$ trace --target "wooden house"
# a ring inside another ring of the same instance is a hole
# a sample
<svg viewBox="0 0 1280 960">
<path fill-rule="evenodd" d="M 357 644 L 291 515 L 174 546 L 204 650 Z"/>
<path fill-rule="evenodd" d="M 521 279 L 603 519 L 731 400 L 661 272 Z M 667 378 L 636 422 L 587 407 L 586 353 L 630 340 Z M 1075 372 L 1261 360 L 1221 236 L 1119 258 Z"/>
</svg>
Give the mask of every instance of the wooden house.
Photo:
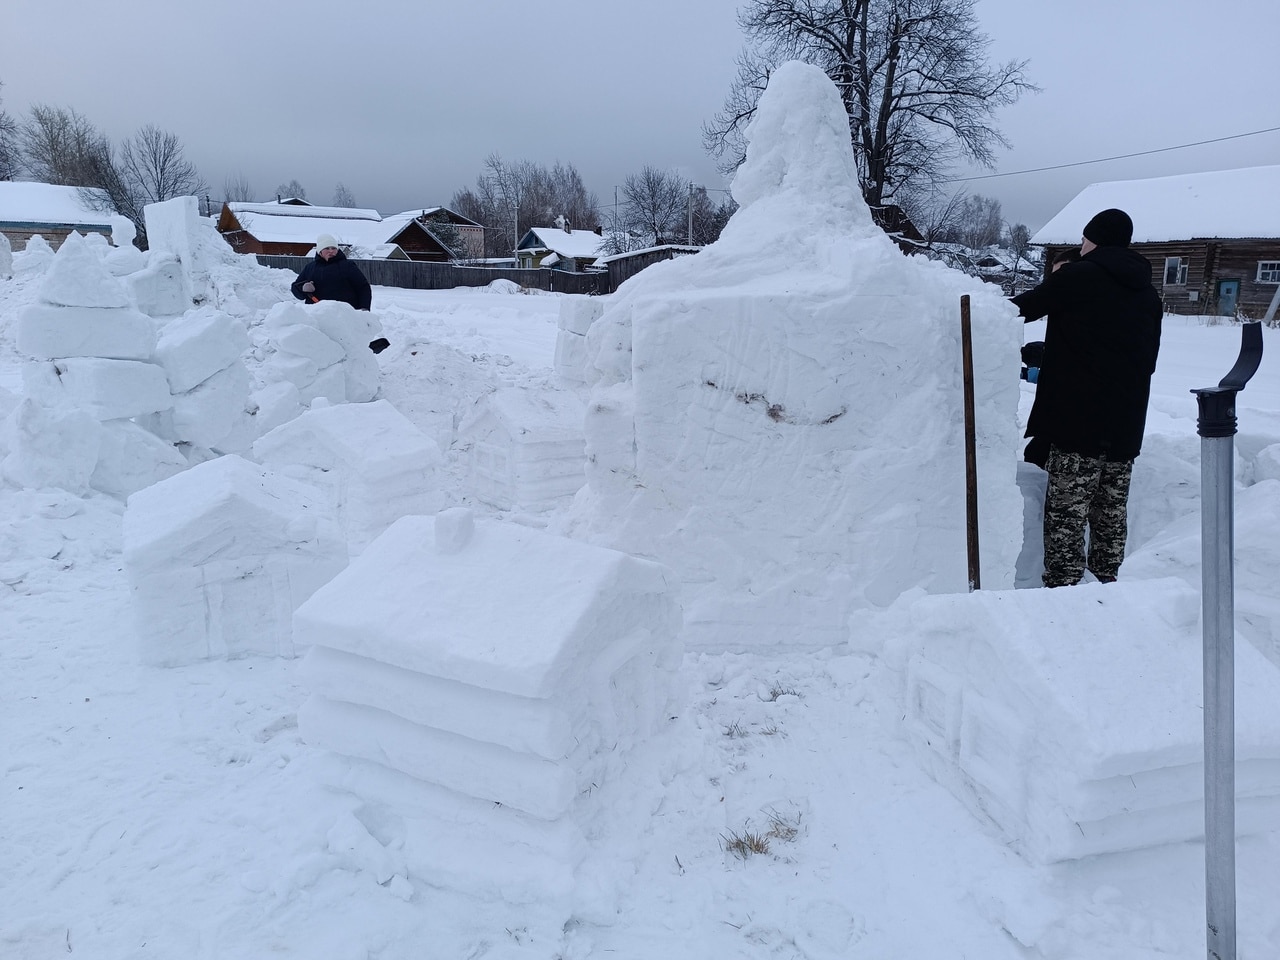
<svg viewBox="0 0 1280 960">
<path fill-rule="evenodd" d="M 546 267 L 573 272 L 582 272 L 597 269 L 596 262 L 601 253 L 601 247 L 604 241 L 601 234 L 592 230 L 574 230 L 566 221 L 564 226 L 540 227 L 531 227 L 517 245 L 516 252 L 519 267 L 524 268 Z"/>
<path fill-rule="evenodd" d="M 238 253 L 295 256 L 306 256 L 314 251 L 316 237 L 321 234 L 333 235 L 350 255 L 353 251 L 366 258 L 404 258 L 420 261 L 446 262 L 455 259 L 449 250 L 418 217 L 418 210 L 384 218 L 373 209 L 313 206 L 300 201 L 282 200 L 265 203 L 228 202 L 223 205 L 216 227 Z"/>
<path fill-rule="evenodd" d="M 465 257 L 470 260 L 480 260 L 485 257 L 484 226 L 477 222 L 449 208 L 437 206 L 406 212 L 402 215 L 410 215 L 430 231 L 434 223 L 443 222 L 450 225 L 465 245 Z"/>
<path fill-rule="evenodd" d="M 71 232 L 98 233 L 110 238 L 112 230 L 111 219 L 113 215 L 107 195 L 102 190 L 32 182 L 2 181 L 0 185 L 0 233 L 5 234 L 14 250 L 22 250 L 31 236 L 40 235 L 56 250 Z"/>
<path fill-rule="evenodd" d="M 1096 212 L 1113 207 L 1125 210 L 1134 222 L 1133 248 L 1152 262 L 1154 283 L 1168 312 L 1261 318 L 1280 283 L 1280 164 L 1139 180 L 1106 182 L 1089 185 L 1031 238 L 1033 244 L 1044 246 L 1048 265 L 1059 250 L 1079 246 L 1083 227 Z"/>
</svg>

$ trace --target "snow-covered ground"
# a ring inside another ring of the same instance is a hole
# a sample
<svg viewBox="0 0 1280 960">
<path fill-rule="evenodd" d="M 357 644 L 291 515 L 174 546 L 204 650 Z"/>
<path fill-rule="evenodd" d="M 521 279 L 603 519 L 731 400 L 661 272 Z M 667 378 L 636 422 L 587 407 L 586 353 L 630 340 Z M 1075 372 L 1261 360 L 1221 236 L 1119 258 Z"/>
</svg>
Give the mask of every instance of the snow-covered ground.
<svg viewBox="0 0 1280 960">
<path fill-rule="evenodd" d="M 3 595 L 0 600 L 3 805 L 0 952 L 12 957 L 556 957 L 1195 957 L 1203 955 L 1202 845 L 1185 843 L 1046 866 L 1027 863 L 918 765 L 899 723 L 900 677 L 883 659 L 839 648 L 805 655 L 687 655 L 682 672 L 688 706 L 650 750 L 633 760 L 627 784 L 605 805 L 617 822 L 600 824 L 601 867 L 612 890 L 570 922 L 497 901 L 479 901 L 410 880 L 392 891 L 345 836 L 359 833 L 360 801 L 324 786 L 326 757 L 300 741 L 295 714 L 306 696 L 295 660 L 252 658 L 162 670 L 137 664 L 119 542 L 122 504 L 108 498 L 3 490 Z M 556 333 L 557 297 L 377 289 L 374 297 L 393 347 L 381 356 L 384 393 L 430 433 L 443 415 L 423 399 L 499 376 L 533 384 L 548 377 Z M 1135 529 L 1172 508 L 1141 492 L 1159 487 L 1154 472 L 1198 480 L 1193 387 L 1216 383 L 1239 351 L 1238 327 L 1169 317 L 1151 403 L 1161 452 L 1144 455 L 1133 505 Z M 1280 832 L 1240 840 L 1239 885 L 1242 956 L 1265 957 L 1280 951 Z M 1280 440 L 1280 389 L 1267 364 L 1240 398 L 1241 443 Z M 1269 519 L 1238 534 L 1256 547 L 1242 557 L 1237 580 L 1275 602 L 1276 480 L 1271 480 Z M 1165 525 L 1161 554 L 1134 558 L 1197 583 L 1198 529 Z M 740 857 L 730 843 L 750 832 L 769 839 L 768 853 Z M 1083 585 L 1075 603 L 1097 602 Z M 1116 636 L 1117 657 L 1130 638 Z"/>
<path fill-rule="evenodd" d="M 83 335 L 89 314 L 49 313 L 48 255 L 18 254 L 0 295 L 0 413 L 8 415 L 6 481 L 0 492 L 0 956 L 126 958 L 737 958 L 1197 958 L 1205 951 L 1199 791 L 1199 458 L 1194 388 L 1216 384 L 1240 349 L 1239 326 L 1168 316 L 1143 454 L 1135 467 L 1128 556 L 1118 584 L 965 592 L 957 292 L 973 293 L 986 586 L 1036 585 L 1036 472 L 1017 463 L 1019 430 L 1035 388 L 1017 381 L 1017 340 L 1042 337 L 994 293 L 936 265 L 900 259 L 856 197 L 839 104 L 813 75 L 779 70 L 791 93 L 766 104 L 736 193 L 745 213 L 714 249 L 640 273 L 573 346 L 591 362 L 566 379 L 563 340 L 582 300 L 495 287 L 424 292 L 375 288 L 374 312 L 392 346 L 377 357 L 379 395 L 404 417 L 375 404 L 341 406 L 344 420 L 414 434 L 442 513 L 399 520 L 300 608 L 292 623 L 308 658 L 222 655 L 165 667 L 164 631 L 151 630 L 142 656 L 134 618 L 165 615 L 160 577 L 252 543 L 315 544 L 320 497 L 252 465 L 182 443 L 192 464 L 133 498 L 26 481 L 54 476 L 58 444 L 97 436 L 98 421 L 40 420 L 22 398 L 21 317 L 52 316 Z M 1270 356 L 1237 403 L 1236 546 L 1240 956 L 1280 954 L 1280 597 L 1280 388 Z M 251 451 L 314 457 L 314 473 L 348 473 L 336 489 L 397 494 L 398 473 L 318 461 L 327 407 L 266 381 L 286 369 L 315 394 L 318 371 L 278 355 L 340 317 L 329 305 L 283 310 L 288 278 L 217 253 L 197 333 L 240 321 L 251 344 L 242 357 L 259 409 L 316 423 Z M 582 492 L 554 500 L 499 510 L 477 495 L 476 471 L 559 447 L 570 410 L 586 410 Z M 227 601 L 262 569 L 226 556 L 206 629 L 280 631 L 280 591 L 260 607 Z M 72 253 L 131 278 L 167 263 L 117 248 Z M 166 532 L 145 511 L 198 538 L 165 561 Z M 250 453 L 245 424 L 208 446 Z M 239 495 L 210 508 L 183 502 L 229 486 Z M 133 284 L 131 302 L 159 303 L 160 282 Z M 765 221 L 791 259 L 759 251 Z M 61 291 L 100 294 L 81 274 Z M 53 466 L 22 471 L 27 455 Z"/>
</svg>

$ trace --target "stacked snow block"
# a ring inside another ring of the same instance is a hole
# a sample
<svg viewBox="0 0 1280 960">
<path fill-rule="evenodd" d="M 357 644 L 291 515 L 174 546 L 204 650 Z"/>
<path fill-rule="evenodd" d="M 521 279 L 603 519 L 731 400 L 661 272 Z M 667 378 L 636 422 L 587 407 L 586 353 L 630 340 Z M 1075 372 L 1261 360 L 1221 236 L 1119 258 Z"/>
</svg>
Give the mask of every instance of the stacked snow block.
<svg viewBox="0 0 1280 960">
<path fill-rule="evenodd" d="M 131 307 L 128 294 L 84 238 L 72 232 L 51 262 L 36 301 L 20 313 L 16 338 L 18 349 L 34 359 L 23 368 L 27 400 L 13 416 L 11 454 L 6 460 L 6 474 L 25 486 L 48 482 L 67 483 L 71 492 L 84 493 L 87 485 L 119 497 L 182 470 L 187 463 L 171 446 L 130 422 L 173 407 L 166 371 L 150 361 L 158 341 L 152 320 Z M 69 471 L 48 462 L 58 456 L 77 466 Z M 85 415 L 105 428 L 105 432 L 85 429 Z M 49 445 L 41 436 L 51 434 L 69 443 Z M 80 478 L 85 464 L 92 464 L 82 484 Z"/>
<path fill-rule="evenodd" d="M 396 522 L 343 572 L 295 613 L 295 645 L 312 647 L 302 667 L 312 694 L 299 712 L 299 728 L 306 741 L 350 758 L 345 781 L 367 801 L 386 803 L 422 841 L 405 849 L 412 868 L 430 880 L 527 901 L 567 891 L 583 850 L 582 817 L 589 816 L 592 790 L 622 773 L 629 750 L 662 729 L 677 700 L 680 615 L 663 566 L 514 524 L 474 520 L 470 511 L 458 507 L 433 517 L 406 517 Z"/>
<path fill-rule="evenodd" d="M 225 453 L 226 442 L 245 415 L 253 382 L 241 356 L 250 344 L 247 332 L 241 322 L 212 307 L 203 307 L 189 311 L 163 326 L 155 351 L 156 361 L 167 375 L 172 395 L 172 412 L 167 422 L 156 424 L 156 431 L 178 441 Z"/>
<path fill-rule="evenodd" d="M 1090 584 L 1062 590 L 987 591 L 900 601 L 884 625 L 902 639 L 890 641 L 889 659 L 903 671 L 905 728 L 924 767 L 981 818 L 994 821 L 1029 860 L 1044 863 L 1193 840 L 1203 836 L 1202 640 L 1198 622 L 1199 594 L 1179 579 Z M 1280 817 L 1280 672 L 1248 643 L 1236 643 L 1236 739 L 1237 827 L 1242 834 L 1273 829 Z"/>
<path fill-rule="evenodd" d="M 280 303 L 268 312 L 263 325 L 275 353 L 263 366 L 263 375 L 270 382 L 290 382 L 296 387 L 304 404 L 320 396 L 334 403 L 368 401 L 374 399 L 379 389 L 379 366 L 368 344 L 382 334 L 381 324 L 369 311 L 357 311 L 347 304 L 336 301 L 323 301 L 316 304 Z"/>
<path fill-rule="evenodd" d="M 10 279 L 13 275 L 13 264 L 12 249 L 8 236 L 0 232 L 0 279 Z"/>
<path fill-rule="evenodd" d="M 505 510 L 544 510 L 575 494 L 586 482 L 584 421 L 586 412 L 584 401 L 574 392 L 550 389 L 537 391 L 506 385 L 478 399 L 458 427 L 459 440 L 468 447 L 469 493 L 480 501 Z"/>
<path fill-rule="evenodd" d="M 293 656 L 292 613 L 303 601 L 345 567 L 348 555 L 335 518 L 318 492 L 304 483 L 273 473 L 236 455 L 206 461 L 129 497 L 123 523 L 123 551 L 142 663 L 165 666 L 249 655 Z"/>
<path fill-rule="evenodd" d="M 603 301 L 597 298 L 574 295 L 566 295 L 560 301 L 557 336 L 554 358 L 554 368 L 557 375 L 563 379 L 575 383 L 584 383 L 586 379 L 586 335 L 591 325 L 603 312 Z"/>
<path fill-rule="evenodd" d="M 317 407 L 265 434 L 252 445 L 255 458 L 284 474 L 307 480 L 322 491 L 338 517 L 352 554 L 358 553 L 393 522 L 405 515 L 435 513 L 443 504 L 437 473 L 444 460 L 437 445 L 385 399 L 367 403 Z"/>
</svg>

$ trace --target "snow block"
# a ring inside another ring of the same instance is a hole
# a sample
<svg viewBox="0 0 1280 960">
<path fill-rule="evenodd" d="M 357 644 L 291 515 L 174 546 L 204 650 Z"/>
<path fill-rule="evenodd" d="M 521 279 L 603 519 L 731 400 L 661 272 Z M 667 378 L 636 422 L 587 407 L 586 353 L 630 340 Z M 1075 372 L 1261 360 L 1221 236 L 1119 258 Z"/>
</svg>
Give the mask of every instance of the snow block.
<svg viewBox="0 0 1280 960">
<path fill-rule="evenodd" d="M 187 461 L 173 446 L 130 420 L 117 420 L 103 423 L 98 460 L 88 483 L 92 488 L 122 500 L 138 491 L 187 469 Z"/>
<path fill-rule="evenodd" d="M 124 516 L 124 556 L 142 662 L 155 665 L 176 665 L 212 658 L 235 657 L 251 654 L 293 656 L 291 613 L 309 596 L 344 567 L 348 557 L 334 518 L 312 488 L 233 455 L 207 461 L 131 495 Z"/>
<path fill-rule="evenodd" d="M 168 317 L 179 316 L 189 309 L 191 304 L 186 295 L 181 266 L 173 255 L 157 255 L 149 266 L 125 278 L 125 283 L 132 294 L 139 310 L 152 317 Z"/>
<path fill-rule="evenodd" d="M 174 406 L 167 379 L 161 367 L 145 362 L 88 357 L 59 359 L 51 362 L 30 362 L 23 367 L 24 385 L 29 396 L 47 406 L 79 407 L 101 421 L 125 419 L 169 409 Z"/>
<path fill-rule="evenodd" d="M 89 414 L 80 409 L 50 408 L 27 397 L 10 413 L 5 422 L 6 446 L 9 450 L 2 463 L 4 476 L 19 487 L 30 489 L 58 487 L 78 496 L 88 492 L 90 479 L 98 460 L 102 436 L 102 426 Z"/>
<path fill-rule="evenodd" d="M 13 275 L 13 261 L 11 244 L 6 234 L 0 234 L 0 279 L 10 279 Z"/>
<path fill-rule="evenodd" d="M 478 399 L 458 427 L 459 440 L 469 445 L 469 492 L 480 500 L 501 509 L 543 510 L 574 495 L 586 482 L 586 451 L 583 427 L 586 409 L 578 395 L 568 391 L 546 390 L 536 393 L 524 389 L 503 387 Z"/>
<path fill-rule="evenodd" d="M 345 357 L 345 351 L 341 344 L 331 339 L 315 327 L 307 324 L 291 324 L 280 329 L 275 333 L 274 340 L 277 349 L 286 353 L 311 360 L 319 369 L 340 361 Z"/>
<path fill-rule="evenodd" d="M 172 418 L 173 430 L 179 439 L 199 446 L 217 449 L 220 443 L 228 437 L 245 411 L 252 385 L 251 377 L 244 365 L 238 360 L 207 379 L 191 390 L 172 397 Z"/>
<path fill-rule="evenodd" d="M 35 359 L 53 359 L 73 357 L 97 357 L 122 360 L 150 360 L 155 349 L 157 340 L 155 326 L 148 317 L 133 309 L 83 306 L 77 307 L 64 307 L 41 303 L 27 305 L 19 315 L 15 343 L 21 352 Z"/>
<path fill-rule="evenodd" d="M 586 383 L 586 374 L 587 342 L 585 337 L 565 330 L 558 330 L 553 361 L 556 374 L 566 380 L 576 383 Z"/>
<path fill-rule="evenodd" d="M 1203 836 L 1202 657 L 1198 592 L 1177 579 L 1082 585 L 1054 590 L 983 591 L 902 601 L 866 624 L 889 638 L 885 659 L 903 673 L 904 727 L 923 766 L 982 819 L 994 822 L 1029 860 L 1044 863 L 1198 839 Z M 1241 833 L 1272 829 L 1280 816 L 1280 720 L 1273 706 L 1280 698 L 1280 673 L 1250 644 L 1237 641 L 1236 730 L 1237 826 Z"/>
<path fill-rule="evenodd" d="M 307 481 L 324 491 L 346 534 L 351 551 L 358 552 L 402 515 L 432 513 L 442 504 L 437 473 L 444 460 L 437 445 L 385 400 L 371 403 L 336 405 L 310 410 L 270 431 L 253 444 L 254 456 L 267 465 Z"/>
<path fill-rule="evenodd" d="M 220 371 L 237 362 L 249 345 L 249 339 L 243 323 L 211 307 L 204 307 L 190 312 L 164 325 L 155 348 L 155 361 L 165 370 L 173 393 L 180 394 L 190 390 Z"/>
<path fill-rule="evenodd" d="M 128 295 L 122 283 L 108 271 L 101 259 L 84 236 L 73 231 L 65 239 L 52 261 L 38 292 L 39 299 L 46 304 L 70 307 L 123 308 L 130 306 Z"/>
<path fill-rule="evenodd" d="M 575 295 L 565 295 L 560 300 L 558 319 L 558 329 L 576 335 L 585 336 L 593 322 L 603 314 L 604 301 L 599 298 L 587 297 Z"/>
<path fill-rule="evenodd" d="M 455 536 L 438 545 L 434 519 L 408 516 L 396 522 L 335 580 L 316 593 L 295 615 L 295 643 L 314 647 L 305 667 L 315 694 L 300 714 L 300 729 L 309 742 L 380 764 L 462 796 L 500 802 L 541 821 L 567 818 L 622 754 L 663 727 L 678 697 L 680 612 L 661 566 L 517 525 L 477 520 L 471 537 L 459 547 Z M 378 749 L 393 739 L 395 750 Z"/>
<path fill-rule="evenodd" d="M 201 241 L 202 228 L 211 229 L 199 216 L 198 201 L 195 196 L 185 196 L 147 205 L 143 210 L 149 248 L 154 254 L 170 254 L 176 259 L 181 269 L 183 298 L 187 307 L 206 299 L 209 283 L 209 266 L 202 252 Z"/>
</svg>

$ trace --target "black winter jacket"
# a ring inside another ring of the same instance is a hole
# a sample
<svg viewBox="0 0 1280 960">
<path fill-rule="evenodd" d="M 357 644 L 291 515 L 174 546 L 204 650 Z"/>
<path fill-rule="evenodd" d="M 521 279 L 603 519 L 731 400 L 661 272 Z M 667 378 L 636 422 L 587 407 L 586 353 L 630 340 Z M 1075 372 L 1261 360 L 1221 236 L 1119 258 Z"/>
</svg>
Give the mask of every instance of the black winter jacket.
<svg viewBox="0 0 1280 960">
<path fill-rule="evenodd" d="M 370 284 L 356 265 L 340 251 L 327 262 L 317 254 L 313 261 L 302 270 L 291 286 L 291 291 L 297 299 L 312 302 L 323 300 L 337 300 L 345 302 L 359 310 L 370 310 L 372 297 Z M 315 292 L 309 294 L 300 289 L 307 280 L 315 284 Z"/>
<path fill-rule="evenodd" d="M 1127 247 L 1097 247 L 1077 262 L 1065 264 L 1034 289 L 1012 298 L 1027 322 L 1048 315 L 1043 362 L 1025 435 L 1046 439 L 1061 450 L 1116 461 L 1132 460 L 1140 453 L 1152 374 L 1155 368 L 1161 332 L 1163 305 L 1151 282 L 1151 262 Z"/>
</svg>

